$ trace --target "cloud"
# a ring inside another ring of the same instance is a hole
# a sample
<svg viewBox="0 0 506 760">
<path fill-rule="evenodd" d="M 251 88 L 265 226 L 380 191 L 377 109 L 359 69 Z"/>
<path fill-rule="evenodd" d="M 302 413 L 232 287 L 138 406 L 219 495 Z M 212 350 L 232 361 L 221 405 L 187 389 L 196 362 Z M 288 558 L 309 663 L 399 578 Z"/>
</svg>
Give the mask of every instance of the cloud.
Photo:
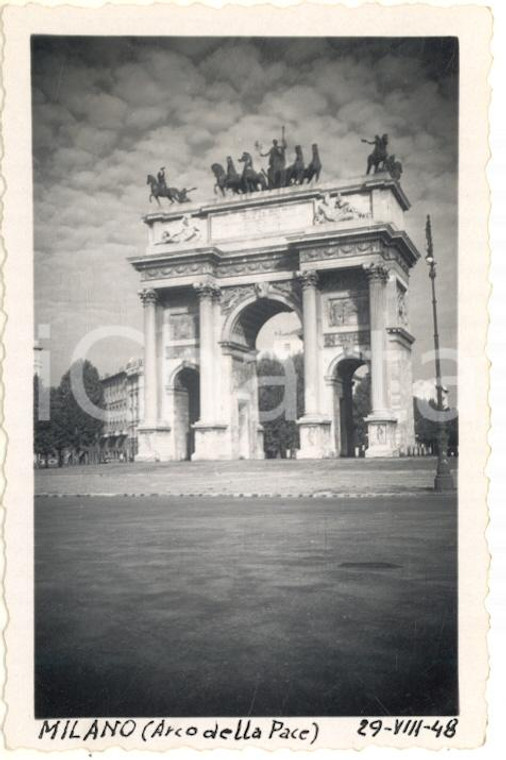
<svg viewBox="0 0 506 760">
<path fill-rule="evenodd" d="M 34 42 L 33 112 L 36 279 L 38 313 L 52 320 L 59 314 L 54 365 L 64 372 L 71 339 L 106 313 L 137 325 L 142 315 L 136 299 L 137 275 L 125 260 L 145 247 L 146 231 L 140 217 L 150 209 L 146 176 L 165 164 L 169 185 L 199 188 L 191 196 L 198 201 L 213 198 L 214 179 L 209 166 L 231 155 L 237 160 L 245 149 L 252 153 L 257 170 L 266 165 L 253 146 L 258 139 L 266 148 L 286 124 L 289 162 L 293 159 L 294 145 L 301 144 L 308 162 L 312 142 L 319 143 L 324 181 L 363 175 L 370 146 L 363 145 L 359 139 L 388 131 L 391 149 L 404 164 L 403 187 L 414 206 L 406 216 L 407 231 L 423 250 L 425 213 L 431 213 L 441 261 L 439 268 L 441 286 L 449 291 L 455 287 L 457 200 L 457 94 L 453 60 L 443 44 L 411 40 L 267 39 L 262 40 L 201 38 L 192 39 L 54 38 Z M 426 325 L 426 272 L 418 268 L 412 273 L 412 323 Z M 454 337 L 456 317 L 453 301 L 447 298 L 442 306 L 442 332 Z M 416 347 L 426 348 L 430 341 L 430 328 L 422 328 Z M 120 359 L 103 353 L 104 363 Z"/>
</svg>

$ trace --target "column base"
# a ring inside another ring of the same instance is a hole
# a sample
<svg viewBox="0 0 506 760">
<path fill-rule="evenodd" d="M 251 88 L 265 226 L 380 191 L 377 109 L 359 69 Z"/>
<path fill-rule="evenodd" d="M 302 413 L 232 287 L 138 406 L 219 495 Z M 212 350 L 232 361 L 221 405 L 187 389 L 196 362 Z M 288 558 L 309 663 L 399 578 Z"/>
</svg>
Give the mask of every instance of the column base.
<svg viewBox="0 0 506 760">
<path fill-rule="evenodd" d="M 229 435 L 227 437 L 228 425 L 220 422 L 212 422 L 208 423 L 199 421 L 192 426 L 195 432 L 195 450 L 191 457 L 192 461 L 231 459 Z"/>
<path fill-rule="evenodd" d="M 370 414 L 365 420 L 368 425 L 368 447 L 365 453 L 366 458 L 385 457 L 394 457 L 399 456 L 399 449 L 396 442 L 397 418 L 390 412 L 387 411 Z"/>
<path fill-rule="evenodd" d="M 157 424 L 150 425 L 146 424 L 138 427 L 138 452 L 135 458 L 136 461 L 147 462 L 169 461 L 173 458 L 171 428 L 167 425 Z"/>
<path fill-rule="evenodd" d="M 320 459 L 330 457 L 330 431 L 331 421 L 327 418 L 321 415 L 306 415 L 296 421 L 299 429 L 300 447 L 296 454 L 296 459 Z"/>
</svg>

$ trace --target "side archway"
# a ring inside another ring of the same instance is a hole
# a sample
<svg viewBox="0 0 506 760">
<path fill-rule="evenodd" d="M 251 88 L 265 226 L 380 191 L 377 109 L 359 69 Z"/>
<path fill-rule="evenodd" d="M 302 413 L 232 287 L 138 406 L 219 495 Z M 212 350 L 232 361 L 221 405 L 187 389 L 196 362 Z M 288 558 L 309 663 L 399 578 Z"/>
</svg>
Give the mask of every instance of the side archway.
<svg viewBox="0 0 506 760">
<path fill-rule="evenodd" d="M 335 447 L 340 456 L 349 458 L 356 456 L 357 451 L 362 455 L 365 451 L 365 441 L 363 431 L 363 418 L 369 411 L 369 397 L 368 382 L 364 379 L 369 369 L 369 363 L 362 351 L 342 352 L 332 360 L 329 366 L 326 378 L 334 387 L 334 423 Z M 356 391 L 361 393 L 361 398 L 357 399 L 354 395 L 354 387 L 358 379 L 366 383 Z M 357 418 L 355 406 L 363 407 L 363 417 Z M 362 377 L 358 378 L 354 375 L 363 368 Z"/>
<path fill-rule="evenodd" d="M 195 435 L 193 426 L 200 416 L 200 378 L 198 367 L 192 363 L 184 362 L 171 374 L 171 386 L 174 402 L 173 430 L 174 440 L 174 459 L 179 460 L 190 460 L 195 450 Z"/>
</svg>

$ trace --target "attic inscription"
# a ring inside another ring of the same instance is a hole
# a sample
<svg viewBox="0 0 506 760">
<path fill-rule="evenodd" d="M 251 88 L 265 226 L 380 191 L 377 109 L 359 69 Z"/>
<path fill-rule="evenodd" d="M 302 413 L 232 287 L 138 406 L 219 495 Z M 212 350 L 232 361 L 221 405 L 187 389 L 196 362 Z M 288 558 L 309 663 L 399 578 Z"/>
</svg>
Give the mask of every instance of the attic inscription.
<svg viewBox="0 0 506 760">
<path fill-rule="evenodd" d="M 289 231 L 293 231 L 311 226 L 313 222 L 313 209 L 312 202 L 307 202 L 275 207 L 248 209 L 231 213 L 216 214 L 211 217 L 211 239 L 218 240 L 272 234 L 285 234 Z"/>
<path fill-rule="evenodd" d="M 363 347 L 369 345 L 369 335 L 368 331 L 353 331 L 355 332 L 337 333 L 328 333 L 324 334 L 324 347 L 341 347 L 346 350 L 350 350 L 355 346 L 359 346 Z"/>
</svg>

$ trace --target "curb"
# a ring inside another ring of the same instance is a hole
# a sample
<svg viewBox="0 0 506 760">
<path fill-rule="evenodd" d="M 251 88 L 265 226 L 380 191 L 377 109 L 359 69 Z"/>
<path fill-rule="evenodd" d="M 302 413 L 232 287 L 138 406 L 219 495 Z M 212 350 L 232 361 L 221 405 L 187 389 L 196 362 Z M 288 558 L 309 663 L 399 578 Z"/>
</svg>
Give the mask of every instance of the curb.
<svg viewBox="0 0 506 760">
<path fill-rule="evenodd" d="M 194 498 L 204 498 L 215 499 L 219 498 L 246 499 L 314 499 L 342 499 L 395 498 L 441 496 L 448 495 L 435 492 L 431 490 L 424 491 L 403 491 L 389 492 L 385 491 L 371 492 L 350 492 L 294 493 L 284 494 L 271 492 L 265 493 L 236 492 L 230 493 L 208 493 L 204 492 L 188 493 L 123 493 L 119 492 L 113 493 L 54 493 L 44 492 L 35 494 L 35 498 L 145 498 L 149 497 L 158 498 L 181 498 L 185 499 Z"/>
</svg>

